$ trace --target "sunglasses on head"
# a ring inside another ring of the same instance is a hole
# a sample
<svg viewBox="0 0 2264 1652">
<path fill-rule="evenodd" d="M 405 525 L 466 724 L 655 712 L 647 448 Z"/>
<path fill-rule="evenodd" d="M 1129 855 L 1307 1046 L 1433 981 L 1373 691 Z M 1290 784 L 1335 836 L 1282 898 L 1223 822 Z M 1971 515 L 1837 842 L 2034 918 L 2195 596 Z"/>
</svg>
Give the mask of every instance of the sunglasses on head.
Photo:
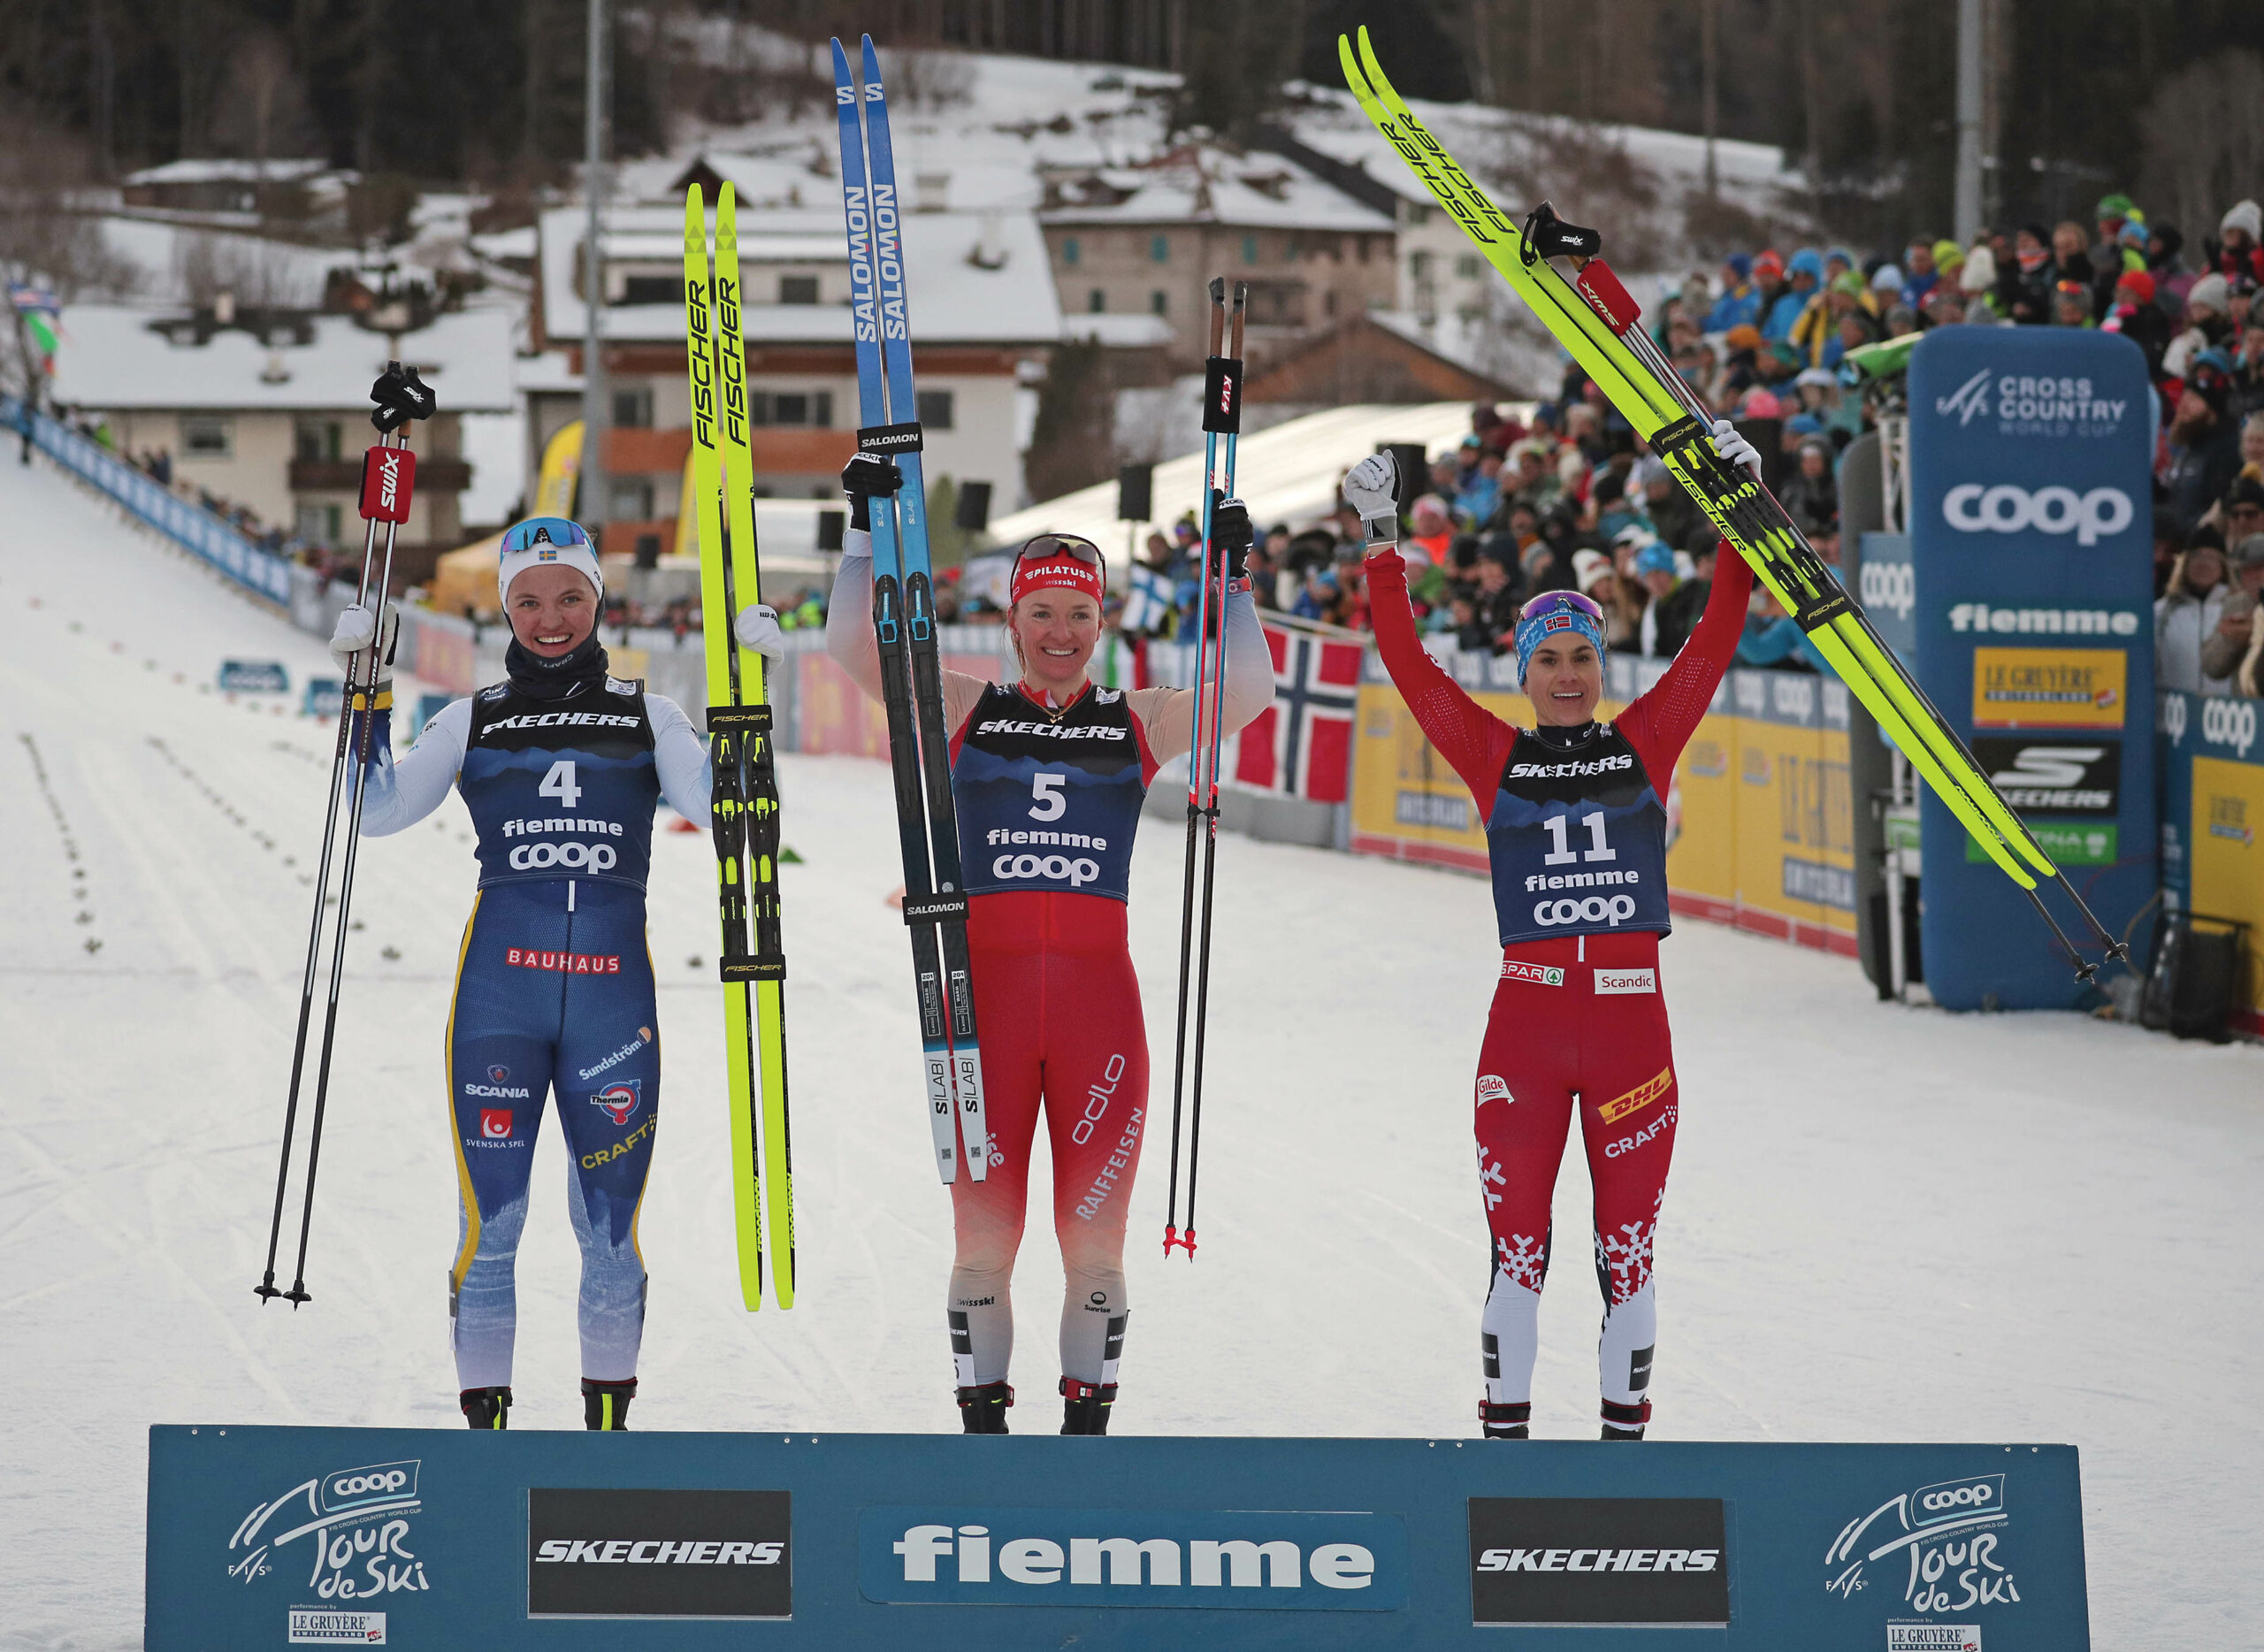
<svg viewBox="0 0 2264 1652">
<path fill-rule="evenodd" d="M 1552 613 L 1564 612 L 1578 613 L 1600 622 L 1602 618 L 1602 610 L 1597 602 L 1582 593 L 1570 591 L 1557 591 L 1536 597 L 1525 606 L 1520 617 L 1526 619 L 1545 616 Z"/>
<path fill-rule="evenodd" d="M 555 547 L 590 546 L 590 536 L 578 524 L 565 518 L 540 517 L 520 523 L 509 529 L 503 536 L 501 549 L 506 553 L 526 551 L 546 545 Z"/>
<path fill-rule="evenodd" d="M 1063 534 L 1043 534 L 1028 540 L 1017 554 L 1014 565 L 1017 570 L 1027 560 L 1043 561 L 1056 555 L 1066 555 L 1097 569 L 1104 567 L 1103 554 L 1093 542 L 1080 536 Z"/>
</svg>

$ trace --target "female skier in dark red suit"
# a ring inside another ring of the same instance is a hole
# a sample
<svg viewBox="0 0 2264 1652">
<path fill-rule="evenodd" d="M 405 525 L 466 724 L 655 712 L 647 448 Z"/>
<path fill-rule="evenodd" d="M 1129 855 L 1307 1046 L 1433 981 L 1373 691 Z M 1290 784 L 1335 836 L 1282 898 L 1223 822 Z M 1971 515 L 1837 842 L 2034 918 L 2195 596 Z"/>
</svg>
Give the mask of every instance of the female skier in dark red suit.
<svg viewBox="0 0 2264 1652">
<path fill-rule="evenodd" d="M 1599 1348 L 1603 1440 L 1641 1440 L 1646 1422 L 1656 1325 L 1652 1246 L 1679 1105 L 1668 1019 L 1658 978 L 1658 938 L 1670 931 L 1664 799 L 1679 754 L 1707 709 L 1741 632 L 1753 577 L 1736 554 L 1723 554 L 1703 616 L 1669 670 L 1613 723 L 1594 718 L 1602 685 L 1603 618 L 1594 602 L 1574 593 L 1548 592 L 1526 605 L 1515 633 L 1521 683 L 1534 706 L 1535 729 L 1518 730 L 1481 707 L 1421 648 L 1409 605 L 1388 456 L 1378 455 L 1353 469 L 1344 492 L 1368 525 L 1368 580 L 1377 645 L 1388 669 L 1426 737 L 1467 784 L 1486 823 L 1503 965 L 1478 1062 L 1475 1098 L 1479 1171 L 1495 1254 L 1481 1333 L 1486 1391 L 1480 1415 L 1488 1438 L 1527 1438 L 1540 1295 L 1550 1254 L 1550 1199 L 1576 1099 L 1594 1187 L 1595 1262 L 1606 1306 Z M 1755 451 L 1723 420 L 1712 435 L 1725 458 L 1757 466 Z"/>
<path fill-rule="evenodd" d="M 985 1181 L 960 1175 L 952 1185 L 956 1244 L 947 1307 L 963 1424 L 968 1433 L 1006 1434 L 1013 1328 L 1009 1285 L 1024 1223 L 1029 1154 L 1042 1103 L 1049 1126 L 1054 1213 L 1067 1282 L 1059 1338 L 1066 1434 L 1105 1434 L 1114 1395 L 1127 1316 L 1122 1256 L 1127 1210 L 1146 1119 L 1149 1059 L 1139 990 L 1128 947 L 1127 900 L 1132 845 L 1147 786 L 1160 766 L 1190 749 L 1197 694 L 1189 688 L 1105 689 L 1087 674 L 1101 631 L 1105 575 L 1098 550 L 1075 536 L 1038 535 L 1016 557 L 1006 629 L 1022 669 L 1012 685 L 945 670 L 942 686 L 970 914 L 968 925 L 992 1156 Z M 872 614 L 868 500 L 898 486 L 896 467 L 860 457 L 845 475 L 853 514 L 829 612 L 828 652 L 876 699 L 882 679 Z M 1213 546 L 1228 557 L 1234 593 L 1226 604 L 1222 728 L 1234 732 L 1272 703 L 1274 669 L 1242 568 L 1251 538 L 1246 509 L 1231 500 L 1213 508 Z M 751 645 L 761 623 L 741 618 L 739 635 Z"/>
</svg>

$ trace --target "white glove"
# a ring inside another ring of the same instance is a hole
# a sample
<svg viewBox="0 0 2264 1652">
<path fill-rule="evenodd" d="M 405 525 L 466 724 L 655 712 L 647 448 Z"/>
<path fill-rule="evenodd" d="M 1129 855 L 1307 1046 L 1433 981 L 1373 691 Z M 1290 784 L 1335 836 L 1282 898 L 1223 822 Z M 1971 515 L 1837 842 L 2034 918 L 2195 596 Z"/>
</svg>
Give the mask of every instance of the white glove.
<svg viewBox="0 0 2264 1652">
<path fill-rule="evenodd" d="M 771 660 L 782 659 L 786 651 L 786 642 L 775 609 L 765 604 L 754 604 L 740 609 L 734 623 L 734 634 L 740 646 L 756 652 Z"/>
<path fill-rule="evenodd" d="M 1397 470 L 1395 457 L 1388 452 L 1370 455 L 1354 466 L 1344 479 L 1343 498 L 1362 516 L 1370 544 L 1396 542 L 1399 529 L 1396 501 Z"/>
<path fill-rule="evenodd" d="M 370 667 L 365 655 L 378 630 L 378 618 L 370 607 L 356 603 L 341 611 L 329 645 L 330 654 L 349 682 L 365 682 Z M 392 662 L 397 639 L 399 618 L 397 606 L 389 600 L 383 606 L 383 639 L 377 669 L 376 689 L 381 692 L 389 688 L 393 679 Z"/>
<path fill-rule="evenodd" d="M 1762 476 L 1762 462 L 1758 451 L 1735 427 L 1730 418 L 1721 417 L 1715 420 L 1710 429 L 1710 439 L 1717 455 L 1731 464 L 1742 467 L 1757 480 Z"/>
</svg>

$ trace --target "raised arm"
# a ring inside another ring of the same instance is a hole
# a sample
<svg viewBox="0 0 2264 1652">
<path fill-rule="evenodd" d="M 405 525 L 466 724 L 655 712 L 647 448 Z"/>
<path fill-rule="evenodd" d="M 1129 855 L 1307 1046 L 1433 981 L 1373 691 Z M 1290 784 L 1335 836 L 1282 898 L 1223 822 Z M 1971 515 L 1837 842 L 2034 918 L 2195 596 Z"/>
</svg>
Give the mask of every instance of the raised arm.
<svg viewBox="0 0 2264 1652">
<path fill-rule="evenodd" d="M 828 654 L 871 700 L 880 700 L 883 688 L 878 641 L 873 622 L 873 561 L 869 532 L 853 527 L 844 532 L 844 552 L 828 608 L 825 637 Z M 955 734 L 973 710 L 987 685 L 982 677 L 945 669 L 941 671 L 945 729 Z M 761 646 L 746 634 L 749 628 L 744 613 L 740 622 L 740 639 L 748 646 Z"/>
<path fill-rule="evenodd" d="M 1669 772 L 1705 713 L 1739 646 L 1753 586 L 1753 574 L 1740 555 L 1725 540 L 1717 551 L 1714 580 L 1702 617 L 1664 674 L 1618 720 L 1620 730 L 1636 747 L 1654 776 Z"/>
<path fill-rule="evenodd" d="M 1477 703 L 1422 646 L 1409 600 L 1405 566 L 1392 540 L 1375 544 L 1365 561 L 1372 622 L 1380 654 L 1400 694 L 1433 746 L 1448 761 L 1469 788 L 1482 814 L 1489 809 L 1517 730 Z"/>
<path fill-rule="evenodd" d="M 1232 733 L 1246 726 L 1273 702 L 1274 682 L 1272 655 L 1252 598 L 1246 589 L 1233 595 L 1228 602 L 1225 646 L 1221 666 L 1222 733 Z M 1197 708 L 1195 688 L 1159 688 L 1134 691 L 1127 699 L 1144 727 L 1151 755 L 1159 765 L 1189 752 L 1192 743 Z"/>
</svg>

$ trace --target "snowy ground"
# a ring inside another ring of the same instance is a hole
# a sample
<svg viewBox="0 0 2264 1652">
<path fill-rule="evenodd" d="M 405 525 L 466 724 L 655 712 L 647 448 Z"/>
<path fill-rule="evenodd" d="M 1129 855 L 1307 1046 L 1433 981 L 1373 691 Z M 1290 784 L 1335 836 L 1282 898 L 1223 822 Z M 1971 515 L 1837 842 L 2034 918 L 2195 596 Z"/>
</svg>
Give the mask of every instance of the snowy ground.
<svg viewBox="0 0 2264 1652">
<path fill-rule="evenodd" d="M 228 653 L 321 666 L 320 648 L 103 511 L 51 471 L 0 465 L 0 1343 L 13 1377 L 0 1468 L 0 1648 L 137 1645 L 146 1425 L 192 1421 L 456 1426 L 441 1283 L 455 1231 L 450 1145 L 436 1066 L 472 865 L 462 806 L 365 853 L 310 1278 L 316 1300 L 298 1314 L 256 1300 L 329 746 L 326 729 L 203 690 Z M 2107 1649 L 2264 1645 L 2253 1489 L 2264 1457 L 2243 1388 L 2264 1350 L 2256 1314 L 2264 1163 L 2264 1052 L 2193 1047 L 2065 1015 L 1963 1018 L 1878 1007 L 1850 964 L 1690 923 L 1667 951 L 1686 1102 L 1662 1241 L 1658 1438 L 2073 1441 L 2083 1449 L 2095 1643 Z M 1468 1082 L 1493 970 L 1483 890 L 1460 876 L 1228 839 L 1198 1266 L 1161 1262 L 1162 1153 L 1152 1153 L 1136 1198 L 1132 1335 L 1118 1432 L 1465 1435 L 1474 1431 L 1476 1316 L 1488 1266 L 1469 1149 Z M 802 1304 L 790 1315 L 739 1310 L 729 1258 L 715 986 L 711 860 L 701 836 L 659 838 L 652 916 L 668 1056 L 668 1121 L 642 1228 L 654 1286 L 639 1425 L 644 1428 L 953 1429 L 941 1316 L 948 1227 L 920 1118 L 885 773 L 853 760 L 787 759 L 788 909 Z M 519 1426 L 577 1426 L 571 1261 L 554 1127 L 523 1264 Z M 1536 1433 L 1581 1438 L 1594 1428 L 1594 1290 L 1576 1238 L 1546 1299 Z M 1175 959 L 1176 837 L 1152 830 L 1142 851 L 1133 929 L 1161 1053 Z M 1047 1396 L 1057 1273 L 1044 1238 L 1024 1251 L 1024 1385 Z M 1560 1231 L 1581 1233 L 1585 1174 L 1573 1157 L 1559 1186 Z M 36 743 L 75 863 L 20 736 Z"/>
</svg>

